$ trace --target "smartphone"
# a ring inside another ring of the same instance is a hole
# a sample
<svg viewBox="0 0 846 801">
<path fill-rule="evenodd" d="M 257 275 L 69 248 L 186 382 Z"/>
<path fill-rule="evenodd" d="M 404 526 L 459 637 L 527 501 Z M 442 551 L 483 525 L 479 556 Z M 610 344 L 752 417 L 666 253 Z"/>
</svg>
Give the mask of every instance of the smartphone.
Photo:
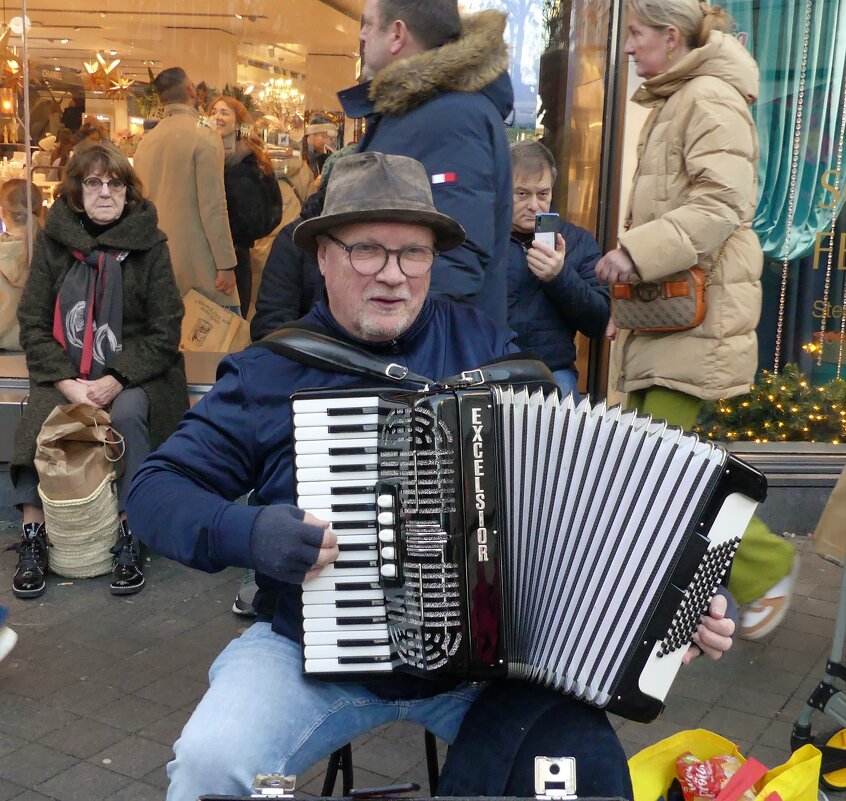
<svg viewBox="0 0 846 801">
<path fill-rule="evenodd" d="M 553 250 L 555 250 L 556 237 L 559 231 L 559 215 L 556 213 L 537 213 L 535 223 L 535 240 L 541 241 Z"/>
</svg>

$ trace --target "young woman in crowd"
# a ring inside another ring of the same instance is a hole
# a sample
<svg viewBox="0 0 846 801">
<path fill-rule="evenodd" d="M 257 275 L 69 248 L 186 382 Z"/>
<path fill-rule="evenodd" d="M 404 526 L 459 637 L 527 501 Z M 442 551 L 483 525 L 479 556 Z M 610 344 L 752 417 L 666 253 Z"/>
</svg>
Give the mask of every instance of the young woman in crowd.
<svg viewBox="0 0 846 801">
<path fill-rule="evenodd" d="M 225 154 L 224 177 L 229 223 L 237 260 L 235 269 L 236 281 L 241 304 L 241 315 L 246 318 L 250 309 L 252 293 L 252 269 L 250 253 L 261 227 L 260 221 L 273 218 L 280 219 L 282 202 L 278 186 L 273 200 L 277 208 L 268 208 L 268 198 L 262 187 L 262 177 L 273 175 L 273 167 L 258 138 L 249 133 L 250 115 L 244 105 L 235 98 L 224 95 L 213 100 L 209 108 L 209 119 L 223 140 Z"/>
</svg>

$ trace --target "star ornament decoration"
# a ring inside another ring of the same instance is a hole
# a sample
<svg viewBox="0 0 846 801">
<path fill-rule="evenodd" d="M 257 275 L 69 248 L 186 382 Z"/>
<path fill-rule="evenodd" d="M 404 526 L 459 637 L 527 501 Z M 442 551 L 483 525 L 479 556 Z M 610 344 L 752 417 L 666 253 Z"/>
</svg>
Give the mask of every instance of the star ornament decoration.
<svg viewBox="0 0 846 801">
<path fill-rule="evenodd" d="M 114 99 L 125 99 L 130 93 L 131 86 L 135 83 L 134 79 L 127 78 L 120 76 L 116 76 L 111 80 L 109 88 L 106 91 L 108 95 Z"/>
</svg>

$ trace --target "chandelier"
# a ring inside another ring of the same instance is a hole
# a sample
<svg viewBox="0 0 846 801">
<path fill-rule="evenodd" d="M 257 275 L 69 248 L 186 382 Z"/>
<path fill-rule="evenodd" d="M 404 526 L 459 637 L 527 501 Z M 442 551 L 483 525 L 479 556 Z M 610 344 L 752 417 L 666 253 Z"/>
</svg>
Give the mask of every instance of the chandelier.
<svg viewBox="0 0 846 801">
<path fill-rule="evenodd" d="M 277 117 L 287 130 L 297 116 L 302 117 L 304 113 L 304 94 L 292 85 L 291 79 L 279 79 L 272 79 L 262 84 L 262 88 L 258 95 L 259 104 L 267 114 L 271 114 Z"/>
</svg>

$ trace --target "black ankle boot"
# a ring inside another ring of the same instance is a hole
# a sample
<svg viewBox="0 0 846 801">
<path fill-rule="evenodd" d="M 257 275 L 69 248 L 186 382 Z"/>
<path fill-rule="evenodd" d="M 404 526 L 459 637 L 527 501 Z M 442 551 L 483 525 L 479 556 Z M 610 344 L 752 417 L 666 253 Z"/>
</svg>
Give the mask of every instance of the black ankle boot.
<svg viewBox="0 0 846 801">
<path fill-rule="evenodd" d="M 44 592 L 46 587 L 45 576 L 47 569 L 47 550 L 49 544 L 44 523 L 24 523 L 20 541 L 6 549 L 18 551 L 19 557 L 13 580 L 13 592 L 16 597 L 23 598 L 32 598 L 41 596 Z"/>
<path fill-rule="evenodd" d="M 133 537 L 126 521 L 122 520 L 120 524 L 120 531 L 117 542 L 111 549 L 111 553 L 115 555 L 111 576 L 110 590 L 113 595 L 124 595 L 135 594 L 143 588 L 145 581 L 141 566 L 140 545 Z"/>
</svg>

